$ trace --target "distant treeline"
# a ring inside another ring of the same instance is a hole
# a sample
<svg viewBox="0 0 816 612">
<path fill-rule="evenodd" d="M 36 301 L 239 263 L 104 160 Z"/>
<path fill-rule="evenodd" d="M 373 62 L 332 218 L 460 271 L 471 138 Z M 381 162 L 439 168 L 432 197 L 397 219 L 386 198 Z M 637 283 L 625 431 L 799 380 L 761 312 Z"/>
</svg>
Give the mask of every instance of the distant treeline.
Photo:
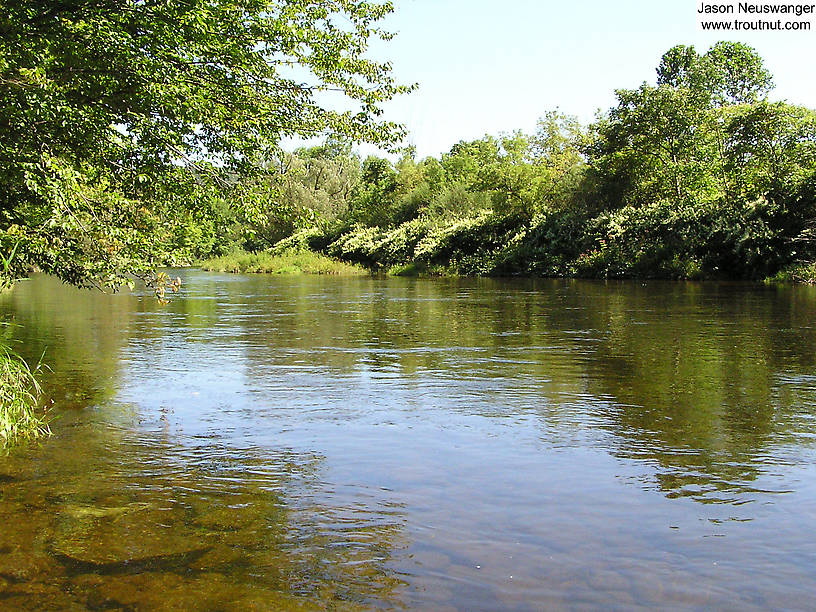
<svg viewBox="0 0 816 612">
<path fill-rule="evenodd" d="M 562 112 L 546 112 L 534 134 L 515 133 L 458 143 L 440 157 L 417 160 L 410 149 L 395 163 L 373 156 L 361 161 L 346 143 L 329 139 L 323 145 L 270 156 L 254 179 L 235 182 L 221 193 L 222 210 L 179 225 L 171 250 L 192 260 L 241 248 L 247 251 L 308 249 L 369 267 L 399 273 L 686 278 L 765 278 L 812 263 L 816 257 L 816 111 L 767 99 L 773 80 L 755 51 L 740 43 L 719 43 L 701 56 L 692 47 L 678 46 L 665 53 L 657 70 L 657 84 L 616 92 L 618 104 L 587 127 Z"/>
</svg>

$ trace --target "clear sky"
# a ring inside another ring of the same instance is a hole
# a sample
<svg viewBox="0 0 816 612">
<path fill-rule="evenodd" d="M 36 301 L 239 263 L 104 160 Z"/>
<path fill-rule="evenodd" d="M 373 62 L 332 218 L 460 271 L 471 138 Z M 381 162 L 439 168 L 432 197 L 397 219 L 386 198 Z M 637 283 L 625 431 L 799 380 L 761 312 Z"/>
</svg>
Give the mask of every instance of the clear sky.
<svg viewBox="0 0 816 612">
<path fill-rule="evenodd" d="M 705 33 L 697 29 L 697 0 L 394 0 L 396 11 L 385 21 L 386 28 L 399 33 L 394 40 L 373 44 L 370 57 L 393 61 L 395 76 L 403 83 L 419 82 L 419 90 L 387 104 L 387 118 L 405 124 L 410 132 L 408 142 L 416 146 L 420 158 L 445 152 L 456 142 L 516 130 L 533 131 L 538 118 L 555 107 L 588 123 L 599 108 L 605 110 L 614 104 L 615 88 L 633 88 L 645 81 L 654 82 L 656 67 L 662 54 L 676 44 L 692 44 L 701 52 L 720 39 L 743 41 L 757 49 L 778 84 L 773 97 L 816 108 L 816 25 L 811 32 L 760 32 L 727 36 Z"/>
</svg>

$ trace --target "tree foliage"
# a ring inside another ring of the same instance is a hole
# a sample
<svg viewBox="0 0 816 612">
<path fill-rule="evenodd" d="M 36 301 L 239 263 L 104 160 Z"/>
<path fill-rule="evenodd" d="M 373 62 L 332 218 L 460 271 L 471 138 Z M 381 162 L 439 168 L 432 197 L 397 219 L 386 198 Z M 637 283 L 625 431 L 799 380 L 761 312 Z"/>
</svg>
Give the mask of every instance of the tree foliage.
<svg viewBox="0 0 816 612">
<path fill-rule="evenodd" d="M 691 46 L 674 46 L 659 59 L 656 82 L 617 91 L 617 104 L 588 127 L 557 110 L 545 114 L 532 134 L 516 132 L 456 143 L 446 154 L 419 160 L 410 148 L 397 160 L 356 156 L 350 143 L 362 139 L 386 145 L 400 138 L 400 128 L 378 119 L 382 102 L 407 89 L 392 82 L 388 66 L 365 58 L 366 45 L 372 37 L 390 37 L 375 25 L 391 5 L 345 0 L 190 0 L 184 4 L 134 0 L 92 0 L 44 7 L 6 4 L 0 62 L 1 122 L 9 137 L 0 142 L 0 239 L 4 270 L 33 264 L 77 284 L 123 282 L 123 271 L 138 271 L 158 261 L 184 263 L 239 247 L 252 251 L 310 248 L 373 266 L 405 266 L 473 274 L 700 277 L 755 277 L 773 273 L 794 262 L 816 260 L 816 112 L 767 98 L 774 81 L 756 51 L 741 43 L 720 42 L 701 54 Z M 282 137 L 328 135 L 323 144 L 286 152 L 277 147 Z M 327 95 L 340 95 L 349 105 L 342 111 Z"/>
<path fill-rule="evenodd" d="M 390 38 L 377 24 L 392 8 L 390 3 L 344 0 L 78 0 L 33 2 L 0 0 L 0 235 L 0 245 L 6 253 L 19 243 L 17 267 L 34 265 L 76 284 L 118 285 L 125 274 L 151 265 L 166 252 L 177 217 L 212 209 L 213 190 L 227 178 L 258 168 L 284 137 L 339 133 L 353 139 L 389 144 L 400 138 L 400 127 L 379 119 L 382 103 L 409 88 L 395 84 L 388 64 L 366 58 L 366 51 L 371 38 Z"/>
<path fill-rule="evenodd" d="M 595 137 L 587 151 L 606 209 L 614 212 L 607 215 L 597 240 L 604 240 L 599 251 L 654 272 L 683 261 L 702 274 L 747 277 L 771 274 L 797 257 L 814 257 L 800 238 L 816 214 L 812 187 L 816 163 L 816 114 L 812 110 L 766 99 L 773 80 L 755 51 L 743 44 L 722 42 L 701 56 L 691 47 L 678 46 L 668 51 L 659 64 L 657 86 L 644 84 L 636 90 L 618 90 L 618 104 L 594 127 Z M 639 228 L 625 237 L 619 228 Z M 611 244 L 617 244 L 618 253 L 612 253 Z"/>
<path fill-rule="evenodd" d="M 795 262 L 816 260 L 816 113 L 810 109 L 766 100 L 773 80 L 755 51 L 743 44 L 723 42 L 700 54 L 692 47 L 679 46 L 669 50 L 659 62 L 656 83 L 617 92 L 617 104 L 586 129 L 573 118 L 555 111 L 545 114 L 534 134 L 514 133 L 459 142 L 439 158 L 416 161 L 408 155 L 393 166 L 384 160 L 368 160 L 350 209 L 372 213 L 347 216 L 347 226 L 308 236 L 307 244 L 345 258 L 375 266 L 398 266 L 472 274 L 540 274 L 551 275 L 757 278 L 772 274 Z"/>
</svg>

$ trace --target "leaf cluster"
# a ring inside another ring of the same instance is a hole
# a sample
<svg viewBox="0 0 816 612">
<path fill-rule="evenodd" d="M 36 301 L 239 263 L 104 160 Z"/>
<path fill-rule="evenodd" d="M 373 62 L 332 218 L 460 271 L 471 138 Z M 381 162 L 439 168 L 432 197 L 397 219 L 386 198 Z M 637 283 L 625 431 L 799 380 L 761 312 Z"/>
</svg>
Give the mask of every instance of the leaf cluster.
<svg viewBox="0 0 816 612">
<path fill-rule="evenodd" d="M 412 88 L 394 83 L 389 64 L 369 59 L 367 52 L 371 39 L 391 37 L 377 25 L 392 8 L 390 3 L 343 0 L 78 0 L 37 2 L 0 0 L 0 211 L 0 243 L 5 251 L 18 244 L 17 263 L 21 273 L 34 266 L 78 285 L 118 286 L 128 277 L 166 260 L 180 229 L 208 219 L 225 187 L 278 149 L 281 138 L 335 133 L 388 146 L 401 138 L 401 127 L 380 119 L 382 103 Z M 212 241 L 212 230 L 200 237 Z"/>
</svg>

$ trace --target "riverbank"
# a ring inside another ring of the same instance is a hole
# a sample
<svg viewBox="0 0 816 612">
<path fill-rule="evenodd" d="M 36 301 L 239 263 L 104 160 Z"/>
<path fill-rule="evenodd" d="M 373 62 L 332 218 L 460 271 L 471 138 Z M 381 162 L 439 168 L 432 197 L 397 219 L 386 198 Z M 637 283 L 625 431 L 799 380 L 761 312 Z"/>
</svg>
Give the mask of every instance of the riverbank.
<svg viewBox="0 0 816 612">
<path fill-rule="evenodd" d="M 787 283 L 816 284 L 816 262 L 811 263 L 795 263 L 781 270 L 774 275 L 766 278 L 764 282 L 771 283 Z"/>
<path fill-rule="evenodd" d="M 459 218 L 436 218 L 423 216 L 395 226 L 371 227 L 358 224 L 306 229 L 279 242 L 271 249 L 271 253 L 298 253 L 298 257 L 325 257 L 393 275 L 440 276 L 550 277 L 601 279 L 741 280 L 812 283 L 816 278 L 816 265 L 800 261 L 765 237 L 766 228 L 777 220 L 769 216 L 733 216 L 733 204 L 719 209 L 710 208 L 702 215 L 671 216 L 662 210 L 625 208 L 610 214 L 588 215 L 573 211 L 551 211 L 528 219 L 518 215 L 499 214 L 488 208 Z M 726 218 L 731 223 L 727 233 L 723 229 Z"/>
<path fill-rule="evenodd" d="M 239 251 L 206 260 L 200 263 L 201 268 L 207 271 L 238 273 L 262 273 L 286 275 L 308 274 L 337 275 L 365 275 L 369 272 L 361 266 L 333 259 L 319 253 L 305 250 L 274 253 L 264 252 L 250 253 L 243 251 Z"/>
</svg>

